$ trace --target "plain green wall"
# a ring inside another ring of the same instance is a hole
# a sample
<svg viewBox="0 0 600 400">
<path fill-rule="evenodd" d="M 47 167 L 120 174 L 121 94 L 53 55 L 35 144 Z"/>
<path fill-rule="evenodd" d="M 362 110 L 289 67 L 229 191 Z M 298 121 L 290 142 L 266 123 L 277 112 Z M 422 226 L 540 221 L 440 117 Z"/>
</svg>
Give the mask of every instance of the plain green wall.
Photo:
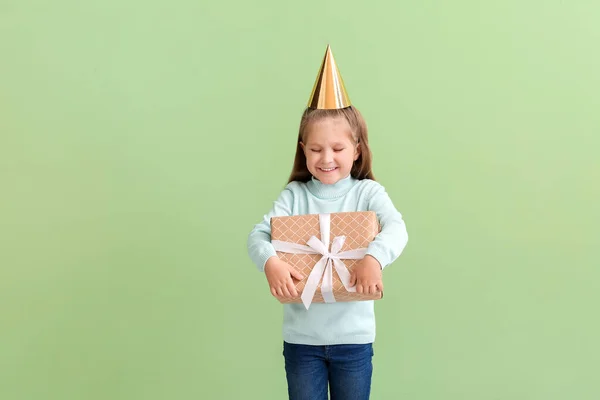
<svg viewBox="0 0 600 400">
<path fill-rule="evenodd" d="M 411 239 L 402 257 L 385 271 L 386 298 L 377 304 L 378 326 L 372 399 L 430 400 L 597 400 L 600 396 L 599 248 L 600 150 L 600 3 L 592 1 L 322 1 L 286 2 L 148 1 L 2 0 L 0 4 L 0 392 L 1 400 L 282 399 L 287 395 L 281 350 L 281 306 L 270 296 L 265 280 L 246 256 L 246 235 L 272 204 L 290 172 L 300 114 L 307 101 L 327 43 L 331 45 L 352 100 L 369 123 L 376 177 L 385 185 L 406 221 Z"/>
</svg>

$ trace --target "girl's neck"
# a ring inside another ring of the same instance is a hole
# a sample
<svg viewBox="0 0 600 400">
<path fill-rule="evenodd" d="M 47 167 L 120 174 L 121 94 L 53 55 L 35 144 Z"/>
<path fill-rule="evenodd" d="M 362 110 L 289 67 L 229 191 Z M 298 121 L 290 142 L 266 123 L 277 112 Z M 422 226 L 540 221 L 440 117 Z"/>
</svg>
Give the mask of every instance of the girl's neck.
<svg viewBox="0 0 600 400">
<path fill-rule="evenodd" d="M 314 195 L 319 198 L 326 199 L 334 199 L 342 197 L 354 186 L 357 180 L 350 175 L 347 176 L 347 177 L 340 180 L 333 184 L 325 184 L 320 181 L 314 177 L 311 177 L 311 180 L 307 182 L 307 186 L 310 192 Z"/>
</svg>

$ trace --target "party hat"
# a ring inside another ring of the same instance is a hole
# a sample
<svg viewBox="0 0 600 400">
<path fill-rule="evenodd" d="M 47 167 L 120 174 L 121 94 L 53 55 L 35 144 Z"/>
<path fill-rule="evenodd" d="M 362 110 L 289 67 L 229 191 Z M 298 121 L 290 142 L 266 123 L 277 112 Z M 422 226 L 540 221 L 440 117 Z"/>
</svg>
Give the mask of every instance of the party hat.
<svg viewBox="0 0 600 400">
<path fill-rule="evenodd" d="M 344 83 L 333 56 L 330 46 L 328 45 L 308 103 L 308 107 L 315 109 L 339 109 L 349 107 L 351 103 L 345 88 Z"/>
</svg>

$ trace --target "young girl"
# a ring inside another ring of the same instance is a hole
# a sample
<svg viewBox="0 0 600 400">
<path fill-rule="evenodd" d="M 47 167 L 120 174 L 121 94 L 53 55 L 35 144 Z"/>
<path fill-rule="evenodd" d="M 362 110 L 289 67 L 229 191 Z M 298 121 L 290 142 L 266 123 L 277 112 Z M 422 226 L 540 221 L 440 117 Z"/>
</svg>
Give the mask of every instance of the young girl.
<svg viewBox="0 0 600 400">
<path fill-rule="evenodd" d="M 270 211 L 248 236 L 248 254 L 260 271 L 265 273 L 272 295 L 278 297 L 294 297 L 298 295 L 292 278 L 303 279 L 302 275 L 290 265 L 279 259 L 270 241 L 270 217 L 310 214 L 375 210 L 382 230 L 368 247 L 366 255 L 352 271 L 351 283 L 359 293 L 375 293 L 383 290 L 382 270 L 400 255 L 407 243 L 408 237 L 401 214 L 395 208 L 383 186 L 376 182 L 371 169 L 371 152 L 369 148 L 366 123 L 357 109 L 350 104 L 342 81 L 328 46 L 308 107 L 303 113 L 300 125 L 296 154 L 289 182 Z M 361 400 L 369 398 L 371 385 L 373 346 L 375 335 L 374 301 L 351 302 L 313 303 L 307 311 L 303 304 L 284 304 L 283 347 L 289 399 L 327 400 L 329 390 L 332 400 Z"/>
</svg>

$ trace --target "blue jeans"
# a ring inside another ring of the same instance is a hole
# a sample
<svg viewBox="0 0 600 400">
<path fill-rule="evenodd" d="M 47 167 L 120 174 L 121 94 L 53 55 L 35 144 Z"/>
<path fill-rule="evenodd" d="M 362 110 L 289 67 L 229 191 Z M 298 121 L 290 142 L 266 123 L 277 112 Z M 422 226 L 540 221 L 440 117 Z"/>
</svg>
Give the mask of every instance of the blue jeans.
<svg viewBox="0 0 600 400">
<path fill-rule="evenodd" d="M 372 344 L 353 344 L 318 346 L 291 344 L 284 341 L 284 354 L 289 400 L 328 400 L 328 386 L 332 400 L 368 400 L 370 395 L 371 383 L 373 368 L 372 364 L 373 350 Z"/>
</svg>

